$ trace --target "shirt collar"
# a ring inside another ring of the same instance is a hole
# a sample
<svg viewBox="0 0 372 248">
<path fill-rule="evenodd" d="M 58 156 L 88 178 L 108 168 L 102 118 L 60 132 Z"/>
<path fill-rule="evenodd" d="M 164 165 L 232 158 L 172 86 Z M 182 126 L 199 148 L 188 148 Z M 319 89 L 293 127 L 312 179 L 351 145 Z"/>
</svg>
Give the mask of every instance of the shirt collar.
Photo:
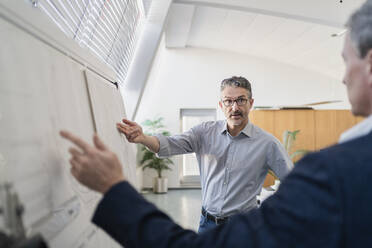
<svg viewBox="0 0 372 248">
<path fill-rule="evenodd" d="M 240 133 L 242 133 L 248 137 L 252 137 L 253 131 L 253 125 L 249 120 L 247 124 L 244 128 Z M 226 134 L 228 132 L 227 125 L 227 121 L 225 120 L 222 126 L 221 130 L 221 134 Z M 238 137 L 240 135 L 239 133 Z"/>
<path fill-rule="evenodd" d="M 371 115 L 364 120 L 346 131 L 341 134 L 339 141 L 339 143 L 343 143 L 356 138 L 366 135 L 372 131 L 372 115 Z"/>
</svg>

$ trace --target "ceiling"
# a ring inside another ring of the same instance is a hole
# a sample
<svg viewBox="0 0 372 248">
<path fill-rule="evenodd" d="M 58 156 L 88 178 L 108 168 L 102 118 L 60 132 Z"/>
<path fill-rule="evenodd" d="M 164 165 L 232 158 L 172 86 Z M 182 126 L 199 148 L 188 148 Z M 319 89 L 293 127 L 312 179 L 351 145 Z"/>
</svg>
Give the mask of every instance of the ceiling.
<svg viewBox="0 0 372 248">
<path fill-rule="evenodd" d="M 240 53 L 263 58 L 307 69 L 335 79 L 340 79 L 343 73 L 344 66 L 340 55 L 343 44 L 343 35 L 334 37 L 330 36 L 344 31 L 344 24 L 350 14 L 366 0 L 341 0 L 222 0 L 202 0 L 198 1 L 184 0 L 174 0 L 169 12 L 165 29 L 166 47 L 171 48 L 207 48 Z"/>
</svg>

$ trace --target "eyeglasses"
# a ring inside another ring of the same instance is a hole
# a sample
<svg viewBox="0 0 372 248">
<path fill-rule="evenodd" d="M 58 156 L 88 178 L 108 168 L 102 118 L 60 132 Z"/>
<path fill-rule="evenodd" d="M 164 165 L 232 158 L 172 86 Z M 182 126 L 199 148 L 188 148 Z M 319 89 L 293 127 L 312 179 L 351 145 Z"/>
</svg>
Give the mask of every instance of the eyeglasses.
<svg viewBox="0 0 372 248">
<path fill-rule="evenodd" d="M 227 99 L 222 101 L 225 107 L 233 106 L 234 104 L 234 102 L 236 102 L 238 106 L 243 106 L 247 104 L 248 99 L 244 98 L 239 98 L 234 100 L 232 99 Z"/>
</svg>

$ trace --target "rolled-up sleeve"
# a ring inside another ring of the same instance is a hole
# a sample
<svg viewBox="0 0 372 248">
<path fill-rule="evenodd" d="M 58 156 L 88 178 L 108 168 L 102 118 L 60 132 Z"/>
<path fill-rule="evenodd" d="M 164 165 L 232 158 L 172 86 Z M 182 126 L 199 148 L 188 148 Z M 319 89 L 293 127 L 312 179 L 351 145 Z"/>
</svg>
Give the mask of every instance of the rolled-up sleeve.
<svg viewBox="0 0 372 248">
<path fill-rule="evenodd" d="M 167 136 L 160 134 L 156 135 L 159 141 L 160 147 L 157 156 L 161 158 L 163 157 L 167 157 L 175 155 L 191 153 L 198 151 L 199 146 L 198 127 L 198 125 L 188 131 L 179 135 Z"/>
</svg>

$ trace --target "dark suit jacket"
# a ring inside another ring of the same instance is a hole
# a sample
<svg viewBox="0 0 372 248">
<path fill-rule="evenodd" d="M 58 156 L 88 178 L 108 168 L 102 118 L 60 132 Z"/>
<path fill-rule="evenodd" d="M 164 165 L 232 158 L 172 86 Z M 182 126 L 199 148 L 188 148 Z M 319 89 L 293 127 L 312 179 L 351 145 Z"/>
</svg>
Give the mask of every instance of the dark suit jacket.
<svg viewBox="0 0 372 248">
<path fill-rule="evenodd" d="M 140 195 L 126 182 L 115 185 L 104 197 L 97 208 L 93 222 L 102 228 L 121 244 L 128 248 L 133 247 L 159 248 L 164 247 L 224 247 L 228 248 L 237 247 L 277 247 L 284 248 L 295 247 L 324 248 L 343 247 L 372 247 L 372 134 L 308 155 L 298 163 L 293 170 L 282 183 L 276 194 L 264 201 L 261 207 L 246 214 L 240 214 L 233 217 L 225 224 L 199 235 L 189 230 L 184 230 Z"/>
</svg>

